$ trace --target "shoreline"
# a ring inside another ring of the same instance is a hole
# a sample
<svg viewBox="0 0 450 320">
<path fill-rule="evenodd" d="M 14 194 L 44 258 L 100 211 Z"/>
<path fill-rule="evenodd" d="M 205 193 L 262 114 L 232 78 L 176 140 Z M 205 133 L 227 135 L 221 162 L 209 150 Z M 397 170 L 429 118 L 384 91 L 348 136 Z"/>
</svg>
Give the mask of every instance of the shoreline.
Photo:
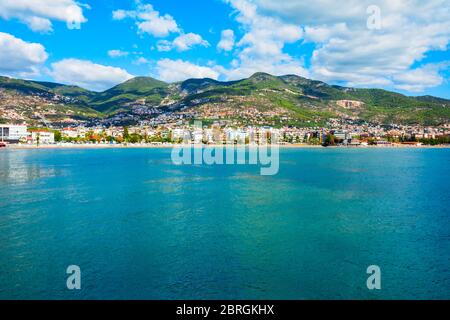
<svg viewBox="0 0 450 320">
<path fill-rule="evenodd" d="M 229 146 L 236 147 L 236 145 L 213 144 L 209 145 L 197 145 L 193 144 L 189 145 L 176 144 L 156 145 L 147 144 L 143 145 L 137 144 L 115 144 L 117 145 L 102 144 L 56 145 L 42 145 L 38 146 L 34 145 L 15 145 L 8 145 L 4 148 L 0 148 L 0 152 L 3 150 L 43 150 L 56 149 L 60 150 L 79 149 L 151 149 L 168 149 L 176 147 L 183 147 L 190 146 L 195 148 L 202 147 L 225 147 Z M 446 149 L 450 148 L 450 145 L 437 145 L 433 146 L 429 145 L 420 145 L 416 146 L 412 145 L 403 145 L 397 144 L 389 146 L 332 146 L 324 147 L 320 145 L 294 144 L 290 144 L 286 145 L 275 145 L 282 149 L 357 149 Z M 251 147 L 258 147 L 257 144 Z"/>
</svg>

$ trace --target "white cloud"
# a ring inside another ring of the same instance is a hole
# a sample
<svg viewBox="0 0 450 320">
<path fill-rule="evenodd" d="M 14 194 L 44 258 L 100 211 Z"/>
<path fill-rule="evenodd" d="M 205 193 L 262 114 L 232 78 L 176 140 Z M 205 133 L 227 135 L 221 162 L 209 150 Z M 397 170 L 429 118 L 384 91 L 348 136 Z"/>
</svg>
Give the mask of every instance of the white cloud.
<svg viewBox="0 0 450 320">
<path fill-rule="evenodd" d="M 221 33 L 221 39 L 217 46 L 218 49 L 221 50 L 226 51 L 230 51 L 233 49 L 235 42 L 235 38 L 234 31 L 230 29 L 226 29 L 228 30 L 223 30 Z"/>
<path fill-rule="evenodd" d="M 371 4 L 377 4 L 378 0 L 348 0 L 344 2 L 340 1 L 324 0 L 317 0 L 312 3 L 309 1 L 287 0 L 280 1 L 264 0 L 252 0 L 258 7 L 260 11 L 267 15 L 274 15 L 292 23 L 300 25 L 310 25 L 335 24 L 344 21 L 354 21 L 365 22 L 367 17 L 366 12 L 366 8 Z M 398 4 L 403 1 L 391 1 L 390 2 Z"/>
<path fill-rule="evenodd" d="M 110 50 L 109 49 L 108 54 L 111 58 L 115 58 L 127 56 L 129 55 L 129 52 L 124 51 L 120 50 L 116 50 L 114 49 L 115 50 Z"/>
<path fill-rule="evenodd" d="M 324 42 L 333 37 L 336 37 L 344 34 L 349 31 L 347 25 L 344 23 L 337 23 L 330 28 L 325 25 L 313 26 L 305 26 L 304 30 L 305 38 L 306 42 L 320 43 Z"/>
<path fill-rule="evenodd" d="M 150 64 L 150 61 L 147 59 L 143 57 L 140 57 L 138 58 L 134 61 L 132 62 L 137 65 L 141 65 Z"/>
<path fill-rule="evenodd" d="M 47 32 L 52 31 L 52 24 L 51 20 L 61 21 L 66 23 L 69 28 L 79 28 L 80 24 L 85 22 L 88 20 L 84 17 L 82 8 L 83 6 L 87 7 L 89 6 L 82 5 L 72 0 L 54 0 L 50 1 L 46 0 L 0 0 L 0 17 L 7 20 L 13 19 L 17 19 L 28 26 L 32 31 Z"/>
<path fill-rule="evenodd" d="M 158 51 L 167 52 L 165 51 L 170 51 L 175 48 L 177 51 L 182 52 L 187 51 L 191 49 L 195 46 L 199 46 L 208 47 L 210 44 L 199 35 L 194 33 L 188 33 L 186 34 L 182 34 L 174 39 L 172 42 L 166 40 L 162 40 L 157 43 L 157 47 Z"/>
<path fill-rule="evenodd" d="M 128 11 L 121 9 L 113 11 L 113 19 L 116 20 L 122 20 L 126 18 L 135 18 L 137 14 L 136 13 L 135 11 Z"/>
<path fill-rule="evenodd" d="M 392 32 L 374 33 L 369 30 L 353 30 L 349 28 L 340 34 L 331 35 L 329 39 L 323 41 L 314 52 L 312 58 L 312 72 L 315 77 L 328 81 L 342 81 L 355 86 L 375 85 L 396 87 L 403 74 L 407 74 L 412 71 L 412 66 L 423 59 L 428 51 L 447 47 L 443 38 L 434 36 L 435 28 L 427 26 L 422 26 L 421 30 L 412 27 Z M 435 71 L 428 68 L 420 69 L 424 78 L 415 77 L 417 83 L 416 88 L 420 87 L 425 88 L 434 86 L 435 82 L 428 82 L 424 72 L 431 72 L 427 77 L 434 77 Z"/>
<path fill-rule="evenodd" d="M 243 37 L 237 42 L 237 58 L 230 70 L 223 69 L 223 73 L 226 79 L 232 80 L 250 76 L 256 72 L 263 71 L 274 74 L 298 74 L 303 76 L 307 76 L 307 72 L 303 65 L 303 60 L 290 56 L 284 52 L 285 45 L 294 43 L 302 39 L 303 31 L 298 25 L 284 22 L 276 17 L 269 16 L 260 14 L 257 7 L 253 1 L 249 0 L 223 0 L 232 6 L 235 10 L 236 21 L 240 23 L 245 33 Z"/>
<path fill-rule="evenodd" d="M 202 66 L 197 65 L 183 60 L 178 60 L 162 59 L 157 62 L 156 67 L 156 71 L 159 79 L 169 82 L 173 82 L 182 81 L 191 78 L 207 78 L 218 79 L 219 75 L 219 72 L 210 67 Z"/>
<path fill-rule="evenodd" d="M 0 32 L 0 73 L 6 75 L 12 76 L 27 77 L 37 75 L 39 74 L 39 70 L 43 63 L 47 60 L 48 56 L 43 45 L 35 43 L 26 42 L 10 34 Z"/>
<path fill-rule="evenodd" d="M 444 63 L 436 64 L 428 64 L 421 67 L 398 74 L 394 75 L 395 88 L 396 88 L 412 92 L 423 92 L 426 88 L 433 87 L 441 85 L 444 81 L 444 79 L 440 72 L 448 68 L 450 64 L 448 61 Z"/>
<path fill-rule="evenodd" d="M 176 21 L 175 21 L 173 17 L 167 14 L 161 15 L 158 11 L 154 10 L 153 6 L 149 4 L 142 4 L 138 1 L 136 10 L 119 10 L 113 11 L 113 19 L 117 20 L 121 20 L 129 18 L 134 19 L 136 22 L 139 32 L 143 33 L 147 33 L 160 38 L 168 36 L 171 33 L 176 33 L 180 31 Z"/>
<path fill-rule="evenodd" d="M 173 44 L 174 47 L 179 51 L 185 51 L 189 50 L 193 47 L 199 45 L 199 46 L 208 47 L 209 45 L 210 44 L 199 35 L 194 33 L 186 33 L 188 34 L 183 34 L 174 39 Z"/>
<path fill-rule="evenodd" d="M 173 41 L 163 40 L 158 41 L 156 45 L 156 49 L 161 52 L 167 52 L 174 49 L 180 52 L 188 51 L 189 50 L 196 46 L 208 47 L 210 44 L 199 35 L 194 33 L 183 33 L 176 22 L 173 17 L 167 14 L 161 15 L 158 11 L 154 10 L 153 6 L 149 4 L 143 4 L 139 1 L 137 1 L 137 5 L 135 10 L 122 10 L 122 9 L 113 11 L 113 19 L 117 20 L 121 20 L 129 18 L 135 20 L 140 33 L 147 33 L 159 38 L 163 38 L 168 36 L 173 33 L 177 33 L 179 34 Z M 153 46 L 151 50 L 155 50 Z"/>
<path fill-rule="evenodd" d="M 97 91 L 102 91 L 134 77 L 125 70 L 120 68 L 96 64 L 90 61 L 74 59 L 64 59 L 51 65 L 52 69 L 49 73 L 54 79 L 55 81 L 66 84 L 76 85 L 85 88 Z"/>
<path fill-rule="evenodd" d="M 171 42 L 167 40 L 159 40 L 157 44 L 157 50 L 161 52 L 166 52 L 171 51 L 173 47 L 172 42 Z"/>
<path fill-rule="evenodd" d="M 428 1 L 412 0 L 352 0 L 341 2 L 330 0 L 317 0 L 314 5 L 306 1 L 285 0 L 281 2 L 266 0 L 254 0 L 251 2 L 258 6 L 258 12 L 268 16 L 274 16 L 286 22 L 304 26 L 305 40 L 317 44 L 311 59 L 311 73 L 313 77 L 326 81 L 335 81 L 357 86 L 382 86 L 398 88 L 410 91 L 419 91 L 441 84 L 440 68 L 420 67 L 420 63 L 431 50 L 447 50 L 450 38 L 450 8 L 447 0 L 432 0 Z M 371 5 L 377 5 L 381 11 L 381 30 L 368 30 L 367 25 L 368 14 L 366 10 Z"/>
</svg>

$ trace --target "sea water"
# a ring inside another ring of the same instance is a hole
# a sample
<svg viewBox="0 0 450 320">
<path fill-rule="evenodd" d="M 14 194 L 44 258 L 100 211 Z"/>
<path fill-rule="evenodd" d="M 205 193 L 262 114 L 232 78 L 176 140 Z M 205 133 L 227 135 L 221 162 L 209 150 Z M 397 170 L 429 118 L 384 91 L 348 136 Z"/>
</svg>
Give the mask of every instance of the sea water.
<svg viewBox="0 0 450 320">
<path fill-rule="evenodd" d="M 171 149 L 140 149 L 0 150 L 0 299 L 427 299 L 450 299 L 450 149 L 324 149 L 281 149 L 278 175 L 260 176 L 260 167 L 248 165 L 175 165 L 171 160 Z M 81 290 L 69 290 L 66 285 L 67 266 L 79 266 L 81 273 Z M 379 266 L 381 271 L 381 290 L 368 290 L 366 269 L 372 265 Z"/>
</svg>

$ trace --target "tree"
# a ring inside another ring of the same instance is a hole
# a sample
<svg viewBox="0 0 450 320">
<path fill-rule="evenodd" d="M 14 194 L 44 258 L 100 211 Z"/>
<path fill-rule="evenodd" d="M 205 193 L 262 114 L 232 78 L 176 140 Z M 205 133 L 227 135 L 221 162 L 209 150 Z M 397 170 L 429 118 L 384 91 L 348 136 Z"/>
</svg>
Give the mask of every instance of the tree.
<svg viewBox="0 0 450 320">
<path fill-rule="evenodd" d="M 134 134 L 129 135 L 128 141 L 131 143 L 138 143 L 142 141 L 142 137 L 138 134 L 136 133 L 132 133 Z"/>
<path fill-rule="evenodd" d="M 311 137 L 308 142 L 310 143 L 308 144 L 315 145 L 320 145 L 320 141 L 319 138 L 315 137 Z"/>
<path fill-rule="evenodd" d="M 336 140 L 335 136 L 331 134 L 327 134 L 325 140 L 323 144 L 325 146 L 334 146 L 336 144 Z"/>
<path fill-rule="evenodd" d="M 62 135 L 60 131 L 56 130 L 53 131 L 54 135 L 55 142 L 60 142 L 64 139 L 62 139 Z"/>
<path fill-rule="evenodd" d="M 123 138 L 127 143 L 130 137 L 129 132 L 129 131 L 127 126 L 125 126 L 123 132 Z"/>
</svg>

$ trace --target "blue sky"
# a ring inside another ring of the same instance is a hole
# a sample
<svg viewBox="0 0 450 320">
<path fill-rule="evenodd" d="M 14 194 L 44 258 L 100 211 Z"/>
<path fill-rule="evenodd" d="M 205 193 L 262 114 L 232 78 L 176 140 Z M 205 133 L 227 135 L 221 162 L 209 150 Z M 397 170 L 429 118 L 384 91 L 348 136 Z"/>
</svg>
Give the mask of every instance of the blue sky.
<svg viewBox="0 0 450 320">
<path fill-rule="evenodd" d="M 351 0 L 338 4 L 334 1 L 266 0 L 201 0 L 187 1 L 165 0 L 82 0 L 78 2 L 71 0 L 26 0 L 8 1 L 0 0 L 0 74 L 20 78 L 62 82 L 100 91 L 135 76 L 151 76 L 170 82 L 179 81 L 192 77 L 208 77 L 223 80 L 233 80 L 247 77 L 259 70 L 278 75 L 291 73 L 336 84 L 360 87 L 378 87 L 413 95 L 428 94 L 450 98 L 449 68 L 450 4 L 448 0 L 417 1 L 413 0 L 369 1 Z"/>
</svg>

